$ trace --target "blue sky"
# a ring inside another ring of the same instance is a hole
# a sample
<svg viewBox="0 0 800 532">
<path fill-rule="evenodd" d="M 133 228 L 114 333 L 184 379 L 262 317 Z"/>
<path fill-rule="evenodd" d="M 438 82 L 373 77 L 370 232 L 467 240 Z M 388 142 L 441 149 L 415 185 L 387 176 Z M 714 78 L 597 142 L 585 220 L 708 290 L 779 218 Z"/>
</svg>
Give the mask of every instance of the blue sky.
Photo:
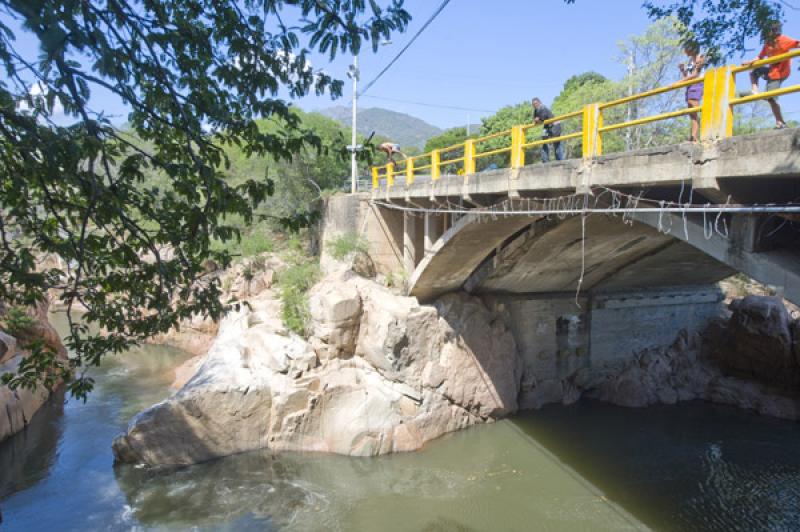
<svg viewBox="0 0 800 532">
<path fill-rule="evenodd" d="M 479 117 L 492 114 L 435 108 L 372 98 L 377 97 L 490 111 L 537 96 L 548 102 L 559 93 L 564 81 L 574 74 L 594 70 L 615 80 L 624 76 L 624 67 L 614 60 L 618 54 L 617 43 L 629 36 L 642 33 L 650 22 L 641 6 L 641 0 L 578 0 L 570 6 L 562 0 L 453 0 L 393 67 L 374 86 L 360 102 L 363 107 L 383 107 L 412 114 L 440 127 L 450 127 L 479 122 Z M 406 7 L 414 18 L 407 32 L 394 38 L 391 46 L 381 47 L 376 54 L 366 50 L 360 57 L 362 81 L 371 80 L 394 56 L 428 18 L 439 4 L 439 0 L 406 0 Z M 800 37 L 800 13 L 788 9 L 784 32 L 791 36 Z M 332 106 L 329 98 L 308 98 L 298 103 L 303 109 L 312 110 Z M 325 68 L 330 74 L 343 77 L 351 58 L 337 58 L 337 62 Z M 800 111 L 800 94 L 783 98 L 784 111 Z M 754 57 L 760 49 L 759 42 L 753 41 L 747 59 Z M 796 59 L 791 78 L 795 84 L 800 82 Z M 349 105 L 349 86 L 337 105 Z M 746 75 L 739 74 L 739 86 L 746 86 Z M 800 113 L 795 112 L 786 118 L 800 119 Z"/>
<path fill-rule="evenodd" d="M 382 107 L 411 114 L 440 127 L 450 127 L 473 123 L 503 106 L 539 96 L 547 103 L 559 93 L 564 81 L 575 74 L 593 69 L 615 80 L 624 76 L 624 67 L 615 60 L 618 54 L 617 42 L 629 36 L 642 33 L 650 22 L 641 6 L 641 0 L 578 0 L 572 5 L 566 5 L 563 0 L 451 0 L 448 6 L 401 58 L 360 101 L 361 107 Z M 365 49 L 360 56 L 362 83 L 369 81 L 387 64 L 436 9 L 441 0 L 406 0 L 406 7 L 414 18 L 407 32 L 395 35 L 391 45 L 379 48 L 378 53 Z M 93 107 L 115 117 L 114 122 L 125 122 L 126 109 L 114 96 L 96 91 L 92 100 Z M 342 55 L 329 64 L 326 56 L 312 55 L 313 66 L 344 80 L 352 57 Z M 316 110 L 335 105 L 350 105 L 348 81 L 342 98 L 332 102 L 329 97 L 308 97 L 294 103 L 305 110 Z M 800 12 L 788 9 L 784 33 L 800 38 Z M 781 99 L 788 118 L 800 119 L 800 93 Z M 32 54 L 36 54 L 34 40 L 20 32 L 18 45 Z M 800 83 L 799 61 L 795 61 L 791 82 Z M 419 103 L 465 108 L 473 111 L 427 107 Z M 754 41 L 748 59 L 757 54 L 759 44 Z M 746 85 L 746 76 L 739 75 L 740 88 Z"/>
</svg>

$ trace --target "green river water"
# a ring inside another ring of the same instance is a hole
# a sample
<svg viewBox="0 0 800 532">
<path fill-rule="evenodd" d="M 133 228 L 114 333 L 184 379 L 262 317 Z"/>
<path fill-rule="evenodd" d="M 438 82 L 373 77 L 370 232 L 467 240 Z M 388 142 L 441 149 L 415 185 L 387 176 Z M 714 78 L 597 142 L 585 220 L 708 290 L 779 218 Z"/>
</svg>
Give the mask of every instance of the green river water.
<svg viewBox="0 0 800 532">
<path fill-rule="evenodd" d="M 731 408 L 699 403 L 631 410 L 588 401 L 568 407 L 552 406 L 496 423 L 445 436 L 418 452 L 373 458 L 255 452 L 169 472 L 156 473 L 142 468 L 114 465 L 109 443 L 135 413 L 168 395 L 173 368 L 188 355 L 162 346 L 148 346 L 105 363 L 96 373 L 98 386 L 86 404 L 57 396 L 40 411 L 29 428 L 0 445 L 0 506 L 4 519 L 0 530 L 238 530 L 363 531 L 690 530 L 800 530 L 800 424 L 765 418 Z"/>
</svg>

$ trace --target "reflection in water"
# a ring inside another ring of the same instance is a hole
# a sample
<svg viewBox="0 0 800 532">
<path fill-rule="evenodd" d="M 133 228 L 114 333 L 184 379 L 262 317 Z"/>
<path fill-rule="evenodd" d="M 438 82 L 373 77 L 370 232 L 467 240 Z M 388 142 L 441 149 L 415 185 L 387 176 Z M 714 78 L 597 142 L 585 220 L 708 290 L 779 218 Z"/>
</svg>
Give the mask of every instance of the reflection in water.
<svg viewBox="0 0 800 532">
<path fill-rule="evenodd" d="M 554 530 L 574 530 L 576 526 L 599 529 L 637 529 L 636 521 L 599 495 L 597 491 L 565 470 L 563 466 L 507 422 L 496 426 L 455 434 L 419 453 L 368 459 L 326 455 L 249 453 L 168 473 L 156 474 L 126 466 L 117 467 L 118 480 L 138 521 L 147 526 L 218 526 L 237 515 L 239 526 L 257 528 L 262 525 L 301 530 L 380 530 L 389 531 L 444 530 L 528 530 L 533 522 Z"/>
<path fill-rule="evenodd" d="M 569 530 L 682 529 L 800 529 L 798 510 L 800 495 L 800 431 L 797 424 L 762 418 L 728 408 L 699 403 L 634 410 L 593 403 L 549 407 L 510 420 L 449 435 L 418 452 L 375 458 L 353 458 L 329 455 L 250 453 L 173 471 L 156 471 L 128 466 L 114 466 L 109 443 L 135 412 L 167 396 L 173 368 L 187 355 L 164 347 L 149 346 L 106 362 L 96 373 L 98 388 L 86 404 L 70 400 L 64 407 L 56 397 L 25 432 L 0 445 L 0 502 L 4 515 L 3 530 L 169 529 L 399 531 Z"/>
<path fill-rule="evenodd" d="M 572 466 L 577 472 L 651 527 L 661 529 L 749 530 L 796 530 L 800 527 L 800 427 L 796 423 L 761 417 L 729 407 L 697 402 L 643 409 L 627 409 L 589 402 L 566 407 L 547 407 L 539 412 L 526 414 L 515 421 L 521 428 Z"/>
<path fill-rule="evenodd" d="M 0 500 L 13 493 L 30 487 L 45 477 L 48 471 L 55 464 L 57 447 L 63 430 L 63 413 L 64 391 L 60 390 L 53 393 L 50 399 L 40 409 L 23 432 L 0 445 Z"/>
</svg>

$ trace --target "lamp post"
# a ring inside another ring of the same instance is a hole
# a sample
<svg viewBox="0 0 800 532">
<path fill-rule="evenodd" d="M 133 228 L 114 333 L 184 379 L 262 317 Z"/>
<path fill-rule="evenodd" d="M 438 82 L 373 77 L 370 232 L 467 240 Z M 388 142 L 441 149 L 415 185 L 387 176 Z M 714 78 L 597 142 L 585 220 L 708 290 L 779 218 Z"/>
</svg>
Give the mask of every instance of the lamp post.
<svg viewBox="0 0 800 532">
<path fill-rule="evenodd" d="M 351 145 L 349 148 L 351 152 L 351 193 L 355 194 L 357 191 L 358 170 L 357 165 L 357 153 L 360 148 L 357 144 L 357 101 L 358 97 L 357 88 L 359 76 L 358 63 L 358 55 L 356 54 L 353 59 L 353 63 L 348 71 L 348 75 L 352 80 L 352 106 L 351 129 Z"/>
<path fill-rule="evenodd" d="M 352 106 L 351 129 L 351 145 L 347 147 L 351 152 L 351 193 L 355 194 L 357 190 L 358 171 L 357 164 L 357 153 L 364 147 L 357 144 L 357 111 L 358 89 L 358 82 L 360 78 L 360 73 L 358 65 L 358 54 L 353 55 L 353 63 L 348 70 L 348 75 L 352 80 Z M 389 40 L 385 40 L 380 43 L 381 46 L 387 46 L 393 43 Z"/>
</svg>

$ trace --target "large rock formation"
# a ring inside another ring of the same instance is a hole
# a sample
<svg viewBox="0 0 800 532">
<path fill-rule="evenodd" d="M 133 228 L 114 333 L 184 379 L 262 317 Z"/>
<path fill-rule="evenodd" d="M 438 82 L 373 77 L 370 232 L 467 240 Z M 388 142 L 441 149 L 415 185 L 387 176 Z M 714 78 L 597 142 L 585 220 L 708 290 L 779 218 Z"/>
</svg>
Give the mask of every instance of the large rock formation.
<svg viewBox="0 0 800 532">
<path fill-rule="evenodd" d="M 670 348 L 649 350 L 639 354 L 619 373 L 590 384 L 586 396 L 625 406 L 640 407 L 658 403 L 674 404 L 678 401 L 698 399 L 754 410 L 762 414 L 787 419 L 800 419 L 800 391 L 797 387 L 800 370 L 800 353 L 797 349 L 800 320 L 792 318 L 780 298 L 764 296 L 748 296 L 730 303 L 731 316 L 711 324 L 704 334 L 687 335 L 683 333 Z"/>
<path fill-rule="evenodd" d="M 47 319 L 47 305 L 43 304 L 34 309 L 30 309 L 28 313 L 33 322 L 23 330 L 18 332 L 16 338 L 0 330 L 0 375 L 8 373 L 16 373 L 22 359 L 29 353 L 27 347 L 32 340 L 41 340 L 47 348 L 52 349 L 61 360 L 66 360 L 67 354 L 58 334 Z M 34 415 L 50 396 L 50 392 L 42 386 L 34 390 L 18 388 L 14 390 L 0 384 L 0 442 L 25 428 L 31 421 Z"/>
<path fill-rule="evenodd" d="M 257 295 L 263 291 L 271 288 L 277 271 L 285 265 L 277 255 L 270 253 L 264 253 L 240 261 L 228 269 L 223 271 L 212 261 L 206 261 L 205 268 L 209 278 L 218 278 L 223 292 L 221 298 L 226 301 L 233 300 L 244 300 Z M 200 359 L 207 353 L 219 330 L 219 323 L 201 316 L 194 316 L 190 319 L 183 320 L 177 328 L 167 333 L 158 335 L 151 340 L 152 343 L 170 345 L 196 355 L 176 371 L 175 389 L 182 387 L 199 366 Z"/>
<path fill-rule="evenodd" d="M 682 333 L 673 345 L 632 354 L 629 362 L 612 371 L 594 371 L 591 365 L 575 365 L 574 373 L 563 379 L 543 379 L 531 374 L 534 384 L 525 386 L 522 361 L 501 305 L 486 306 L 480 299 L 460 293 L 446 295 L 431 305 L 420 305 L 415 298 L 402 297 L 350 271 L 335 270 L 310 291 L 311 336 L 306 340 L 288 332 L 279 318 L 280 303 L 270 289 L 263 290 L 238 311 L 226 317 L 208 354 L 189 370 L 196 372 L 175 395 L 139 414 L 112 444 L 118 461 L 158 465 L 182 465 L 255 449 L 315 451 L 364 456 L 413 450 L 444 433 L 504 417 L 522 407 L 538 408 L 552 402 L 572 403 L 583 396 L 631 407 L 698 399 L 741 406 L 772 416 L 800 419 L 800 404 L 796 396 L 774 386 L 776 379 L 783 384 L 797 369 L 798 324 L 770 299 L 748 298 L 733 304 L 730 320 L 719 322 L 704 335 Z"/>
<path fill-rule="evenodd" d="M 479 300 L 462 294 L 447 296 L 432 306 L 420 306 L 415 299 L 397 296 L 377 284 L 349 272 L 338 271 L 313 288 L 310 298 L 313 334 L 308 342 L 288 332 L 275 317 L 277 302 L 269 289 L 262 292 L 245 308 L 223 319 L 219 334 L 196 374 L 177 394 L 137 415 L 112 445 L 118 461 L 163 465 L 187 464 L 254 449 L 321 451 L 364 456 L 419 449 L 424 443 L 447 432 L 492 420 L 516 411 L 521 367 L 514 340 L 501 319 L 491 314 Z"/>
<path fill-rule="evenodd" d="M 731 374 L 760 381 L 767 384 L 781 386 L 789 390 L 797 389 L 800 384 L 800 354 L 797 331 L 800 321 L 793 320 L 788 310 L 780 298 L 774 297 L 751 295 L 730 303 L 731 315 L 729 319 L 715 325 L 716 329 L 710 347 L 711 354 L 718 363 Z"/>
</svg>

